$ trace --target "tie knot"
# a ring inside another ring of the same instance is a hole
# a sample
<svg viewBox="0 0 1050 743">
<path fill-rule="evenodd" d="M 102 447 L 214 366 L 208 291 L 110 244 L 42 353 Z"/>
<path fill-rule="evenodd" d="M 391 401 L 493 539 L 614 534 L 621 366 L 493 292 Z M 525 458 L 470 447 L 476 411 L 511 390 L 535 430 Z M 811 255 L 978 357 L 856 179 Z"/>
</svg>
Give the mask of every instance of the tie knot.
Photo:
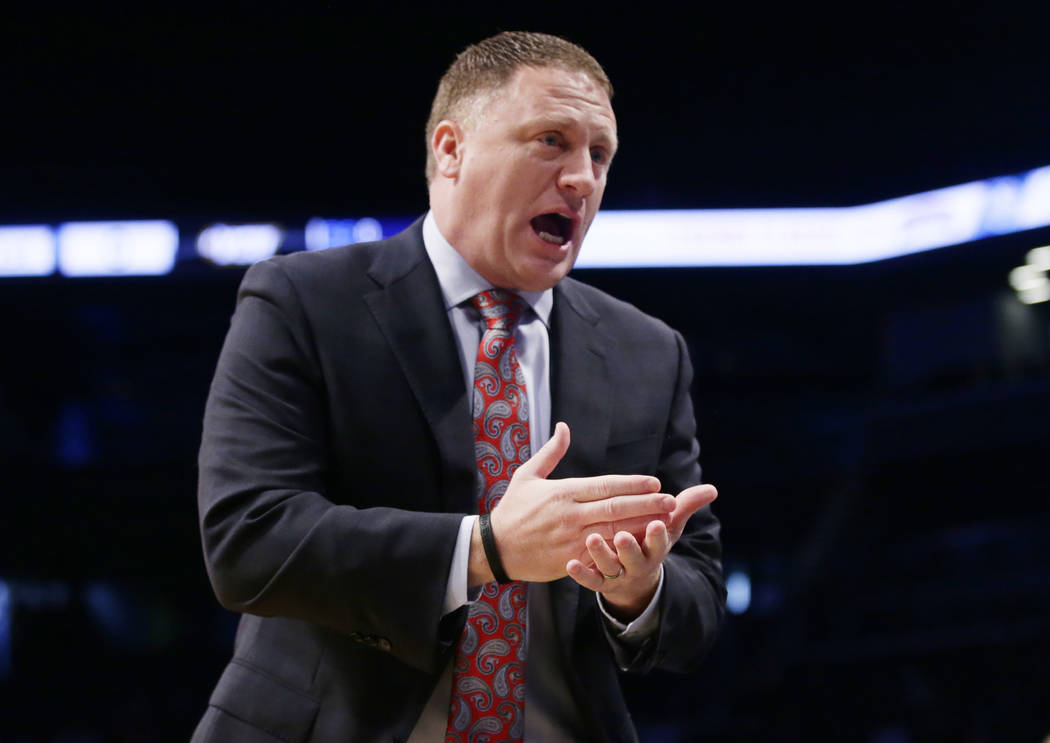
<svg viewBox="0 0 1050 743">
<path fill-rule="evenodd" d="M 518 295 L 502 289 L 491 289 L 480 292 L 471 299 L 472 303 L 478 309 L 490 330 L 510 330 L 517 324 L 526 305 L 525 301 Z"/>
</svg>

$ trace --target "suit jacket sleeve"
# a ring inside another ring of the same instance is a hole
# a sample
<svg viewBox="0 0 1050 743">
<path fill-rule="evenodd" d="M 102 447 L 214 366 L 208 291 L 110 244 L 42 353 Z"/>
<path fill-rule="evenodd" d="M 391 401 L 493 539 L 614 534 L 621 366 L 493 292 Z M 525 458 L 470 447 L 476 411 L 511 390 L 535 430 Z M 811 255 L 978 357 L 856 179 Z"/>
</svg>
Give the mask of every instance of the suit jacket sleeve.
<svg viewBox="0 0 1050 743">
<path fill-rule="evenodd" d="M 724 614 L 725 591 L 720 558 L 719 523 L 708 508 L 704 508 L 691 518 L 681 538 L 664 561 L 664 580 L 657 602 L 659 617 L 658 627 L 633 650 L 622 644 L 617 646 L 617 659 L 628 672 L 645 672 L 654 668 L 682 672 L 692 670 L 704 657 L 713 643 Z M 675 331 L 674 336 L 679 358 L 678 372 L 667 432 L 662 446 L 660 463 L 654 473 L 660 477 L 665 492 L 676 493 L 701 481 L 697 459 L 699 450 L 695 435 L 693 407 L 689 394 L 689 383 L 692 377 L 691 365 L 681 336 Z"/>
<path fill-rule="evenodd" d="M 724 614 L 725 591 L 721 560 L 720 525 L 709 507 L 704 507 L 690 519 L 682 535 L 664 562 L 665 577 L 660 602 L 660 628 L 647 652 L 640 655 L 629 671 L 646 671 L 653 668 L 681 672 L 693 670 L 711 649 Z M 690 392 L 692 368 L 682 335 L 674 332 L 678 355 L 678 372 L 668 425 L 657 472 L 666 492 L 674 493 L 701 482 L 694 410 Z"/>
<path fill-rule="evenodd" d="M 382 506 L 386 484 L 365 466 L 358 482 L 347 482 L 334 472 L 339 457 L 356 456 L 337 447 L 330 383 L 331 363 L 322 358 L 319 324 L 304 296 L 303 283 L 291 280 L 287 263 L 268 261 L 251 267 L 241 284 L 237 306 L 217 367 L 206 407 L 200 456 L 199 499 L 201 529 L 208 574 L 221 604 L 236 611 L 301 619 L 331 627 L 355 639 L 363 638 L 414 667 L 434 672 L 459 630 L 455 620 L 442 622 L 441 607 L 448 570 L 461 515 Z M 367 355 L 368 339 L 362 329 L 362 348 L 340 349 L 343 355 Z M 377 416 L 375 437 L 397 438 Z M 342 320 L 363 328 L 368 324 L 354 316 L 352 307 Z M 375 395 L 375 390 L 360 389 L 360 396 Z"/>
<path fill-rule="evenodd" d="M 695 415 L 691 398 L 692 368 L 683 337 L 664 323 L 598 290 L 567 278 L 556 289 L 552 328 L 552 373 L 554 381 L 554 420 L 564 420 L 573 432 L 572 445 L 553 476 L 571 477 L 610 473 L 655 475 L 661 480 L 663 492 L 676 493 L 701 482 Z M 725 591 L 722 573 L 718 520 L 707 507 L 692 516 L 664 563 L 665 577 L 659 601 L 660 621 L 658 631 L 644 641 L 627 666 L 628 671 L 645 671 L 655 668 L 672 671 L 688 671 L 696 667 L 713 644 L 724 610 Z M 611 656 L 597 603 L 588 590 L 580 588 L 574 639 L 591 665 L 598 662 L 592 651 Z"/>
</svg>

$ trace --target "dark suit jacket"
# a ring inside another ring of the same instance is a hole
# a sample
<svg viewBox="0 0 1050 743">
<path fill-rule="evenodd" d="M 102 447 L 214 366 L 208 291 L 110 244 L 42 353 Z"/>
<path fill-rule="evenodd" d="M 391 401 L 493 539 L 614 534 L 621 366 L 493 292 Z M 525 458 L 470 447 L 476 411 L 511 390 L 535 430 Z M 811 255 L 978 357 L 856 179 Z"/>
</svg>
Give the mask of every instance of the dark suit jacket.
<svg viewBox="0 0 1050 743">
<path fill-rule="evenodd" d="M 251 267 L 244 279 L 207 403 L 200 459 L 200 521 L 208 574 L 221 604 L 242 613 L 233 659 L 218 682 L 195 741 L 387 741 L 407 738 L 462 630 L 465 609 L 442 618 L 443 595 L 461 517 L 475 511 L 473 445 L 465 385 L 451 328 L 418 223 L 387 241 L 276 258 Z M 671 494 L 700 480 L 690 391 L 691 369 L 682 338 L 666 325 L 592 288 L 566 278 L 556 287 L 551 322 L 552 419 L 569 423 L 572 445 L 553 477 L 622 473 L 656 474 Z M 639 654 L 631 670 L 691 670 L 712 643 L 724 606 L 717 521 L 707 508 L 695 515 L 665 563 L 660 630 Z M 553 617 L 576 703 L 597 741 L 635 740 L 593 595 L 567 578 L 552 584 Z"/>
</svg>

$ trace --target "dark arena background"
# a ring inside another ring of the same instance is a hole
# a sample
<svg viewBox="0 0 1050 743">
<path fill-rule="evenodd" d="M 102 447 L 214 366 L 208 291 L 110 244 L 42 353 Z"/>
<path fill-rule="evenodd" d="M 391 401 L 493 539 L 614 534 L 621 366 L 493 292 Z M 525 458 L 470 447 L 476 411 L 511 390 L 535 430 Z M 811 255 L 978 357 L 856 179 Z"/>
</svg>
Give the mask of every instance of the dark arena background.
<svg viewBox="0 0 1050 743">
<path fill-rule="evenodd" d="M 616 210 L 731 210 L 726 227 L 675 266 L 650 264 L 662 232 L 628 250 L 629 268 L 579 268 L 574 274 L 661 317 L 684 333 L 692 352 L 704 477 L 718 486 L 731 605 L 722 638 L 699 674 L 623 679 L 642 741 L 1042 742 L 1050 735 L 1050 303 L 1043 301 L 1050 243 L 1050 48 L 1041 4 L 800 6 L 540 5 L 515 13 L 477 6 L 428 9 L 332 3 L 272 9 L 79 12 L 55 5 L 0 21 L 0 405 L 0 742 L 186 741 L 230 652 L 236 618 L 216 605 L 205 576 L 196 524 L 195 463 L 204 399 L 243 270 L 259 250 L 284 252 L 403 224 L 425 210 L 423 126 L 437 80 L 458 49 L 499 30 L 527 28 L 565 35 L 594 53 L 613 80 L 621 143 L 603 206 Z M 875 204 L 911 209 L 906 246 L 850 262 L 848 235 L 883 236 L 882 216 L 858 232 L 834 232 L 835 216 L 877 213 L 840 208 Z M 751 265 L 732 249 L 734 235 L 762 254 Z M 773 213 L 788 220 L 754 239 L 754 226 Z M 157 235 L 120 230 L 126 221 L 159 223 Z M 825 259 L 805 258 L 819 242 Z"/>
</svg>

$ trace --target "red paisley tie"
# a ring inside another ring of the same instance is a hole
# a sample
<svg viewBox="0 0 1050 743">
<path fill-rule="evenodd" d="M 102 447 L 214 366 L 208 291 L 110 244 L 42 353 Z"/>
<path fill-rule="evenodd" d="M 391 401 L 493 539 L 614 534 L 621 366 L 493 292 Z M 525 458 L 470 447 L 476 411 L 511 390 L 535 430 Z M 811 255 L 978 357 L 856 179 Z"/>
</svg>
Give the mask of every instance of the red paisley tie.
<svg viewBox="0 0 1050 743">
<path fill-rule="evenodd" d="M 521 580 L 501 585 L 493 581 L 483 586 L 479 598 L 471 604 L 463 634 L 459 640 L 453 674 L 453 687 L 445 743 L 472 743 L 523 740 L 524 716 L 526 641 L 526 586 Z M 476 358 L 472 405 L 475 454 L 478 467 L 477 498 L 479 513 L 487 513 L 499 502 L 515 470 L 530 457 L 529 415 L 524 377 L 514 350 L 513 332 L 525 304 L 519 296 L 499 289 L 480 292 L 472 300 L 486 322 Z"/>
</svg>

